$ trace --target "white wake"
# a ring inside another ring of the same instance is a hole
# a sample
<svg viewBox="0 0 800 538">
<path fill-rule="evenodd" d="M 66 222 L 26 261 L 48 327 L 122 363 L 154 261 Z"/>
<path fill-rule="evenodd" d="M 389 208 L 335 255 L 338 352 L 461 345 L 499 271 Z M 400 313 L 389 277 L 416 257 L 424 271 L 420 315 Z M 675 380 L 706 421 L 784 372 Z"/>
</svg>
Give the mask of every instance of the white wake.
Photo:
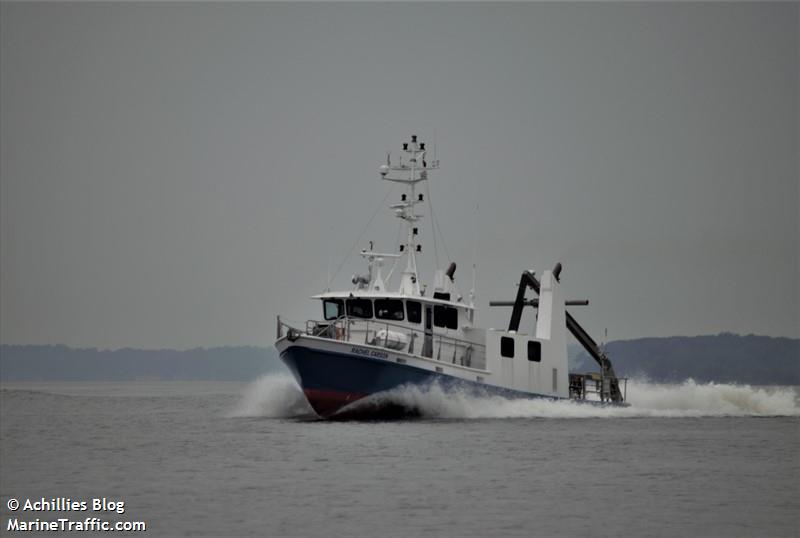
<svg viewBox="0 0 800 538">
<path fill-rule="evenodd" d="M 477 397 L 465 392 L 444 391 L 441 387 L 435 385 L 423 388 L 407 387 L 377 395 L 372 398 L 386 398 L 395 403 L 418 410 L 423 416 L 431 418 L 593 418 L 633 417 L 702 417 L 725 416 L 800 416 L 800 403 L 794 387 L 755 387 L 744 385 L 707 383 L 702 385 L 690 380 L 680 384 L 655 384 L 642 381 L 629 381 L 628 396 L 629 407 L 601 406 L 590 405 L 564 400 L 556 401 L 536 398 L 528 399 L 512 399 L 496 396 Z"/>
<path fill-rule="evenodd" d="M 284 418 L 310 416 L 316 416 L 306 399 L 304 395 L 292 377 L 287 374 L 275 374 L 264 376 L 249 384 L 244 390 L 237 407 L 227 416 L 232 417 L 255 417 Z"/>
<path fill-rule="evenodd" d="M 415 411 L 424 418 L 482 419 L 489 418 L 553 418 L 684 417 L 800 416 L 800 399 L 797 387 L 765 387 L 733 384 L 699 383 L 689 380 L 681 384 L 657 384 L 639 380 L 630 380 L 627 389 L 629 407 L 602 407 L 563 400 L 555 401 L 544 399 L 512 399 L 496 396 L 476 396 L 466 391 L 445 390 L 437 385 L 422 387 L 403 387 L 373 396 L 355 403 L 353 407 L 390 403 Z M 237 408 L 230 416 L 239 417 L 251 417 L 256 416 L 282 418 L 314 415 L 312 410 L 294 381 L 289 375 L 271 375 L 260 378 L 247 387 Z"/>
</svg>

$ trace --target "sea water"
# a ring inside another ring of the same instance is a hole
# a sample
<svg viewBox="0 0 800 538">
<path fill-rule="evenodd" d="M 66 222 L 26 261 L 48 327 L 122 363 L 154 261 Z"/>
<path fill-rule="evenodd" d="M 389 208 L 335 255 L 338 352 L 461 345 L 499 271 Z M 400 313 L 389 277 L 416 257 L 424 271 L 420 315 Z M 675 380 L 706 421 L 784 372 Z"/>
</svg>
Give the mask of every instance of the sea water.
<svg viewBox="0 0 800 538">
<path fill-rule="evenodd" d="M 329 422 L 316 420 L 292 379 L 278 374 L 248 384 L 172 382 L 142 383 L 4 383 L 0 394 L 0 523 L 5 534 L 10 520 L 96 517 L 111 521 L 144 521 L 148 530 L 142 536 L 694 536 L 799 536 L 800 532 L 800 407 L 796 388 L 703 384 L 659 385 L 640 381 L 628 384 L 629 408 L 605 408 L 541 400 L 511 400 L 444 393 L 436 388 L 398 390 L 384 397 L 419 409 L 422 418 L 389 422 Z M 125 511 L 35 512 L 8 509 L 10 499 L 42 501 L 60 498 L 92 504 L 94 499 L 123 504 Z"/>
</svg>

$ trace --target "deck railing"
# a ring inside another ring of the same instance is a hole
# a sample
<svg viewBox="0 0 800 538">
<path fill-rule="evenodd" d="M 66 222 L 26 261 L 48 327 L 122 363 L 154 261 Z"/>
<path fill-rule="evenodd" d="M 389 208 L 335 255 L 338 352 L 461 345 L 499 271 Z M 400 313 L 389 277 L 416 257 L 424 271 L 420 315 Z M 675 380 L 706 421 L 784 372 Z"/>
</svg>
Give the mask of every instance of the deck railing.
<svg viewBox="0 0 800 538">
<path fill-rule="evenodd" d="M 302 334 L 352 343 L 370 345 L 459 365 L 485 370 L 486 362 L 486 350 L 485 345 L 435 332 L 382 320 L 353 318 L 345 316 L 329 321 L 307 320 L 304 330 L 297 329 L 282 321 L 278 315 L 277 324 L 277 337 L 281 338 L 286 330 L 287 337 Z M 405 338 L 404 342 L 396 338 L 401 335 Z"/>
<path fill-rule="evenodd" d="M 625 402 L 627 398 L 627 377 L 607 377 L 602 375 L 602 373 L 569 373 L 569 397 L 573 399 L 584 400 L 598 400 L 602 402 L 609 402 L 613 401 L 611 390 L 611 382 L 615 381 L 622 384 L 622 402 Z"/>
</svg>

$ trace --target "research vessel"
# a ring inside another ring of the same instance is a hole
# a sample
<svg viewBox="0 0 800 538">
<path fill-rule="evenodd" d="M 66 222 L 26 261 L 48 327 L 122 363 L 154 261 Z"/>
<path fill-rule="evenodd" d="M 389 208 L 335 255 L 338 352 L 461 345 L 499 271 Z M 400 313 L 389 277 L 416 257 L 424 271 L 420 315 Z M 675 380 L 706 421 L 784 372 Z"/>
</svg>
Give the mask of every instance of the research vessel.
<svg viewBox="0 0 800 538">
<path fill-rule="evenodd" d="M 589 304 L 585 301 L 566 301 L 562 293 L 560 262 L 538 275 L 532 270 L 522 271 L 515 300 L 490 301 L 489 306 L 512 307 L 508 329 L 486 329 L 477 327 L 474 282 L 466 298 L 460 292 L 455 279 L 456 263 L 435 270 L 431 284 L 423 283 L 417 263 L 422 253 L 421 225 L 425 204 L 433 214 L 427 182 L 431 173 L 440 167 L 434 151 L 429 159 L 425 143 L 412 136 L 395 160 L 389 153 L 379 172 L 382 180 L 401 185 L 402 194 L 388 207 L 404 227 L 403 239 L 390 252 L 380 251 L 371 243 L 359 253 L 366 264 L 366 273 L 353 275 L 351 288 L 338 291 L 327 290 L 310 298 L 319 302 L 322 318 L 308 321 L 302 326 L 288 324 L 278 316 L 276 348 L 316 413 L 323 418 L 380 415 L 390 407 L 397 413 L 397 404 L 379 395 L 408 386 L 427 388 L 434 384 L 446 391 L 466 391 L 479 395 L 498 395 L 509 398 L 567 399 L 598 405 L 625 405 L 625 379 L 618 378 L 606 353 L 577 322 L 565 307 Z M 569 331 L 598 363 L 598 372 L 569 373 L 566 336 Z M 529 331 L 519 329 L 525 307 L 536 308 L 535 324 Z M 432 235 L 436 233 L 434 218 L 430 218 Z M 530 289 L 536 297 L 525 297 Z"/>
</svg>

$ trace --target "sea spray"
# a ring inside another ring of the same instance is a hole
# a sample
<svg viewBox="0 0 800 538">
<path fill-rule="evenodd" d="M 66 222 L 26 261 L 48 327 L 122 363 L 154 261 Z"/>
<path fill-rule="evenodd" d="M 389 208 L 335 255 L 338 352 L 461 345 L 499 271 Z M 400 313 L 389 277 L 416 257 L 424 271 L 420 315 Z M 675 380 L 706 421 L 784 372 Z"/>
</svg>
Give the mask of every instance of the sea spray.
<svg viewBox="0 0 800 538">
<path fill-rule="evenodd" d="M 747 385 L 710 383 L 698 383 L 690 379 L 680 384 L 657 384 L 634 380 L 630 383 L 628 398 L 632 405 L 631 410 L 647 416 L 800 416 L 797 387 L 753 386 Z"/>
<path fill-rule="evenodd" d="M 628 388 L 629 407 L 591 405 L 568 400 L 553 400 L 545 398 L 531 398 L 511 399 L 499 396 L 476 395 L 470 391 L 445 389 L 436 384 L 425 386 L 408 386 L 377 394 L 353 404 L 349 409 L 357 411 L 361 407 L 391 404 L 404 407 L 411 413 L 427 418 L 466 419 L 505 418 L 571 418 L 668 417 L 763 416 L 800 416 L 800 408 L 795 387 L 755 387 L 744 385 L 707 383 L 701 384 L 689 380 L 681 384 L 655 384 L 640 380 L 630 380 Z"/>
<path fill-rule="evenodd" d="M 292 377 L 287 374 L 273 374 L 263 376 L 246 386 L 238 406 L 227 416 L 232 417 L 255 417 L 282 418 L 315 416 L 313 409 L 309 405 L 302 392 Z"/>
<path fill-rule="evenodd" d="M 642 380 L 630 380 L 627 387 L 629 407 L 599 406 L 565 400 L 552 400 L 544 398 L 530 398 L 512 399 L 487 394 L 477 395 L 471 391 L 445 389 L 437 384 L 422 386 L 406 386 L 374 395 L 351 404 L 347 409 L 356 411 L 388 404 L 405 408 L 412 414 L 431 419 L 547 418 L 586 418 L 657 417 L 670 418 L 693 417 L 800 416 L 796 387 L 765 387 L 733 384 L 699 383 L 689 380 L 681 384 L 657 384 Z M 247 386 L 237 407 L 229 416 L 234 417 L 259 417 L 282 418 L 315 416 L 294 380 L 289 375 L 266 375 Z"/>
</svg>

